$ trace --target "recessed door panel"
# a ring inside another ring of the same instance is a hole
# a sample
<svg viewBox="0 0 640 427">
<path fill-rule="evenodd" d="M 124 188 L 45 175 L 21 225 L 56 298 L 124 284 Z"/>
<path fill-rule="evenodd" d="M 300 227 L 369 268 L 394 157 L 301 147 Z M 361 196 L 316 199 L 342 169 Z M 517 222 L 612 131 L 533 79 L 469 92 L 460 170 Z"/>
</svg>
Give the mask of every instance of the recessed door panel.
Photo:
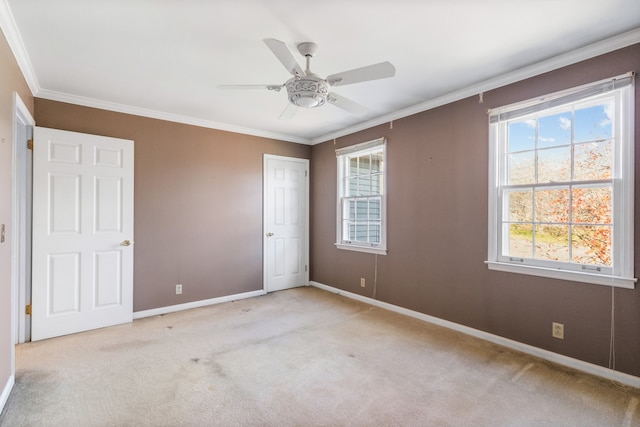
<svg viewBox="0 0 640 427">
<path fill-rule="evenodd" d="M 95 252 L 94 259 L 95 268 L 94 272 L 95 294 L 95 307 L 99 308 L 121 303 L 122 283 L 122 250 L 110 251 Z"/>
<path fill-rule="evenodd" d="M 274 238 L 274 266 L 273 273 L 275 277 L 283 277 L 285 270 L 285 243 L 284 239 L 280 238 Z"/>
<path fill-rule="evenodd" d="M 81 183 L 81 175 L 54 173 L 49 174 L 49 175 L 49 233 L 80 233 L 81 211 L 80 213 L 81 199 L 80 189 Z"/>
<path fill-rule="evenodd" d="M 288 239 L 287 246 L 287 256 L 284 258 L 287 262 L 287 269 L 288 274 L 292 275 L 296 275 L 300 273 L 300 264 L 297 260 L 297 255 L 300 251 L 301 239 L 296 237 L 292 237 Z"/>
<path fill-rule="evenodd" d="M 96 233 L 115 232 L 122 232 L 122 178 L 118 177 L 112 177 L 96 176 L 95 181 L 94 201 L 95 223 L 94 229 Z"/>
<path fill-rule="evenodd" d="M 274 188 L 274 195 L 275 203 L 273 207 L 275 214 L 273 220 L 275 225 L 285 225 L 285 211 L 286 207 L 284 201 L 285 203 L 285 189 L 282 187 Z"/>
<path fill-rule="evenodd" d="M 48 159 L 50 163 L 80 164 L 82 156 L 82 149 L 81 144 L 64 142 L 60 142 L 56 140 L 49 140 L 48 145 L 49 155 Z"/>
<path fill-rule="evenodd" d="M 62 254 L 51 254 L 48 258 L 48 269 L 49 273 L 48 278 L 48 315 L 51 316 L 78 312 L 80 301 L 80 253 L 64 253 Z"/>
<path fill-rule="evenodd" d="M 299 196 L 300 198 L 300 193 L 298 188 L 292 188 L 289 192 L 289 204 L 288 202 L 289 210 L 289 215 L 288 224 L 294 226 L 298 226 L 300 221 L 300 208 L 299 210 L 300 203 Z"/>
<path fill-rule="evenodd" d="M 123 150 L 119 149 L 115 149 L 104 147 L 95 147 L 94 156 L 94 162 L 96 166 L 122 168 Z"/>
</svg>

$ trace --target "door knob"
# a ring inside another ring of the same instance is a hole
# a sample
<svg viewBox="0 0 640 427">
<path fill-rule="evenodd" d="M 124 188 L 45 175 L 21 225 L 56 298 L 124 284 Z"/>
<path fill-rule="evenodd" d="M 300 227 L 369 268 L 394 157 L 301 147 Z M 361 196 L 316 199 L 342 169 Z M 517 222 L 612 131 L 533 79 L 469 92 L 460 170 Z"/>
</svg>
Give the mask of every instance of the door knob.
<svg viewBox="0 0 640 427">
<path fill-rule="evenodd" d="M 121 244 L 121 246 L 130 246 L 132 242 L 129 240 L 124 240 Z"/>
<path fill-rule="evenodd" d="M 273 236 L 275 234 L 272 232 L 268 232 L 267 235 L 269 237 Z"/>
</svg>

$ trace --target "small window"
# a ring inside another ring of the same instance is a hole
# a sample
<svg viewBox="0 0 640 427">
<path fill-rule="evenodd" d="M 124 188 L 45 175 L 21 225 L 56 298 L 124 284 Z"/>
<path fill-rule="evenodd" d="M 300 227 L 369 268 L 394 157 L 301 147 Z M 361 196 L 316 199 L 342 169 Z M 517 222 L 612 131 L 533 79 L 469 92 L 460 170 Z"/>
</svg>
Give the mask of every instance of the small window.
<svg viewBox="0 0 640 427">
<path fill-rule="evenodd" d="M 629 75 L 547 96 L 541 99 L 490 111 L 490 135 L 489 268 L 506 271 L 592 283 L 633 288 L 633 202 L 633 76 Z"/>
<path fill-rule="evenodd" d="M 386 254 L 386 200 L 385 192 L 386 158 L 386 147 L 385 138 L 336 150 L 338 175 L 337 228 L 337 237 L 336 246 L 341 249 L 353 250 L 381 254 Z"/>
</svg>

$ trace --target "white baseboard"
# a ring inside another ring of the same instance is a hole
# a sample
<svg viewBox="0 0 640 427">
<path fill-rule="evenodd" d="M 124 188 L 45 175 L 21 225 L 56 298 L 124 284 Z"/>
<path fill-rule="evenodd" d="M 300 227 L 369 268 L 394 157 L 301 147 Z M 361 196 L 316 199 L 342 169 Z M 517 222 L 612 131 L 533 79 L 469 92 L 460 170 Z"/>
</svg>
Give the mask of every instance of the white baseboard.
<svg viewBox="0 0 640 427">
<path fill-rule="evenodd" d="M 234 301 L 249 298 L 265 295 L 267 291 L 261 290 L 243 293 L 210 299 L 175 305 L 135 312 L 133 314 L 133 320 L 160 315 L 189 309 L 196 308 Z"/>
<path fill-rule="evenodd" d="M 640 388 L 640 377 L 634 376 L 556 353 L 509 339 L 422 313 L 349 292 L 316 282 L 311 281 L 310 285 L 326 291 L 334 293 L 375 306 L 415 318 L 423 321 L 441 326 L 503 346 L 515 350 L 535 356 L 548 361 L 633 387 Z"/>
<path fill-rule="evenodd" d="M 2 412 L 9 397 L 15 382 L 15 378 L 13 374 L 8 378 L 7 382 L 4 387 L 1 395 L 0 396 L 0 413 Z"/>
</svg>

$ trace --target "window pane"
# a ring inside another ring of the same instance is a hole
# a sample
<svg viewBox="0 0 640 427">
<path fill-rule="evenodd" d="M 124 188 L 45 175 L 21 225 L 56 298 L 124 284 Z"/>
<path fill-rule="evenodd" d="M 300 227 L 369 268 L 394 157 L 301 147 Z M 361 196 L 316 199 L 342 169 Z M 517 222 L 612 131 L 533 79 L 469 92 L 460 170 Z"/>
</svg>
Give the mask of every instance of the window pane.
<svg viewBox="0 0 640 427">
<path fill-rule="evenodd" d="M 356 236 L 355 240 L 363 242 L 367 242 L 367 225 L 365 224 L 356 224 Z"/>
<path fill-rule="evenodd" d="M 356 203 L 356 221 L 367 221 L 368 219 L 368 205 L 366 200 L 357 200 Z"/>
<path fill-rule="evenodd" d="M 372 173 L 379 172 L 382 170 L 382 166 L 383 160 L 382 152 L 377 152 L 379 153 L 373 153 L 371 156 L 371 169 Z"/>
<path fill-rule="evenodd" d="M 520 122 L 511 122 L 508 126 L 508 152 L 531 150 L 535 148 L 536 121 L 532 119 Z"/>
<path fill-rule="evenodd" d="M 379 243 L 380 241 L 380 224 L 378 223 L 371 223 L 369 227 L 369 242 L 372 243 Z"/>
<path fill-rule="evenodd" d="M 509 221 L 514 222 L 533 222 L 533 190 L 528 190 L 526 191 L 511 191 L 507 193 L 508 203 Z"/>
<path fill-rule="evenodd" d="M 531 151 L 517 154 L 508 155 L 508 184 L 512 185 L 523 184 L 530 184 L 535 182 L 535 172 L 534 168 L 535 152 Z"/>
<path fill-rule="evenodd" d="M 609 226 L 574 226 L 572 237 L 572 249 L 573 261 L 577 263 L 584 264 L 612 266 L 612 245 L 611 232 L 612 228 Z"/>
<path fill-rule="evenodd" d="M 607 139 L 612 137 L 613 102 L 608 102 L 603 104 L 581 109 L 575 111 L 575 117 L 574 142 L 590 141 Z"/>
<path fill-rule="evenodd" d="M 351 241 L 355 240 L 355 226 L 353 223 L 345 222 L 345 228 L 343 229 L 347 230 L 347 233 L 346 240 L 350 240 Z"/>
<path fill-rule="evenodd" d="M 381 194 L 382 190 L 382 175 L 372 175 L 371 178 L 371 194 L 373 195 L 377 195 Z"/>
<path fill-rule="evenodd" d="M 346 207 L 347 211 L 345 212 L 344 217 L 352 221 L 354 221 L 356 217 L 356 205 L 354 200 L 348 200 L 346 203 Z"/>
<path fill-rule="evenodd" d="M 535 225 L 535 244 L 534 259 L 569 262 L 569 226 L 555 225 Z"/>
<path fill-rule="evenodd" d="M 554 223 L 566 223 L 569 219 L 569 189 L 550 189 L 546 190 L 535 190 L 535 222 Z"/>
<path fill-rule="evenodd" d="M 601 224 L 611 224 L 612 206 L 612 187 L 597 187 L 593 188 L 583 187 L 574 187 L 572 191 L 572 222 L 578 223 Z"/>
<path fill-rule="evenodd" d="M 505 231 L 508 235 L 508 245 L 507 252 L 502 255 L 520 258 L 533 258 L 533 247 L 532 232 L 533 228 L 532 224 L 506 224 Z"/>
<path fill-rule="evenodd" d="M 373 199 L 369 200 L 369 218 L 372 220 L 380 220 L 381 218 L 380 213 L 381 204 L 381 200 L 379 199 Z"/>
<path fill-rule="evenodd" d="M 348 174 L 349 176 L 353 176 L 357 175 L 358 171 L 358 158 L 356 157 L 353 157 L 349 158 L 349 169 Z"/>
<path fill-rule="evenodd" d="M 568 182 L 571 178 L 571 146 L 544 150 L 538 150 L 538 183 L 557 182 Z"/>
<path fill-rule="evenodd" d="M 611 179 L 612 175 L 612 151 L 613 143 L 610 139 L 605 141 L 577 144 L 574 147 L 574 180 L 588 180 Z"/>
<path fill-rule="evenodd" d="M 348 178 L 348 187 L 346 196 L 351 196 L 358 195 L 358 178 L 356 177 L 354 178 Z"/>
<path fill-rule="evenodd" d="M 368 176 L 361 176 L 359 179 L 359 191 L 358 195 L 361 195 L 366 196 L 371 195 L 371 176 L 367 175 Z"/>
<path fill-rule="evenodd" d="M 359 169 L 358 174 L 361 175 L 367 175 L 371 173 L 371 163 L 370 156 L 366 155 L 364 156 L 359 157 Z"/>
<path fill-rule="evenodd" d="M 539 118 L 538 123 L 538 148 L 552 147 L 554 146 L 570 144 L 571 142 L 571 112 L 565 112 L 549 116 Z"/>
</svg>

